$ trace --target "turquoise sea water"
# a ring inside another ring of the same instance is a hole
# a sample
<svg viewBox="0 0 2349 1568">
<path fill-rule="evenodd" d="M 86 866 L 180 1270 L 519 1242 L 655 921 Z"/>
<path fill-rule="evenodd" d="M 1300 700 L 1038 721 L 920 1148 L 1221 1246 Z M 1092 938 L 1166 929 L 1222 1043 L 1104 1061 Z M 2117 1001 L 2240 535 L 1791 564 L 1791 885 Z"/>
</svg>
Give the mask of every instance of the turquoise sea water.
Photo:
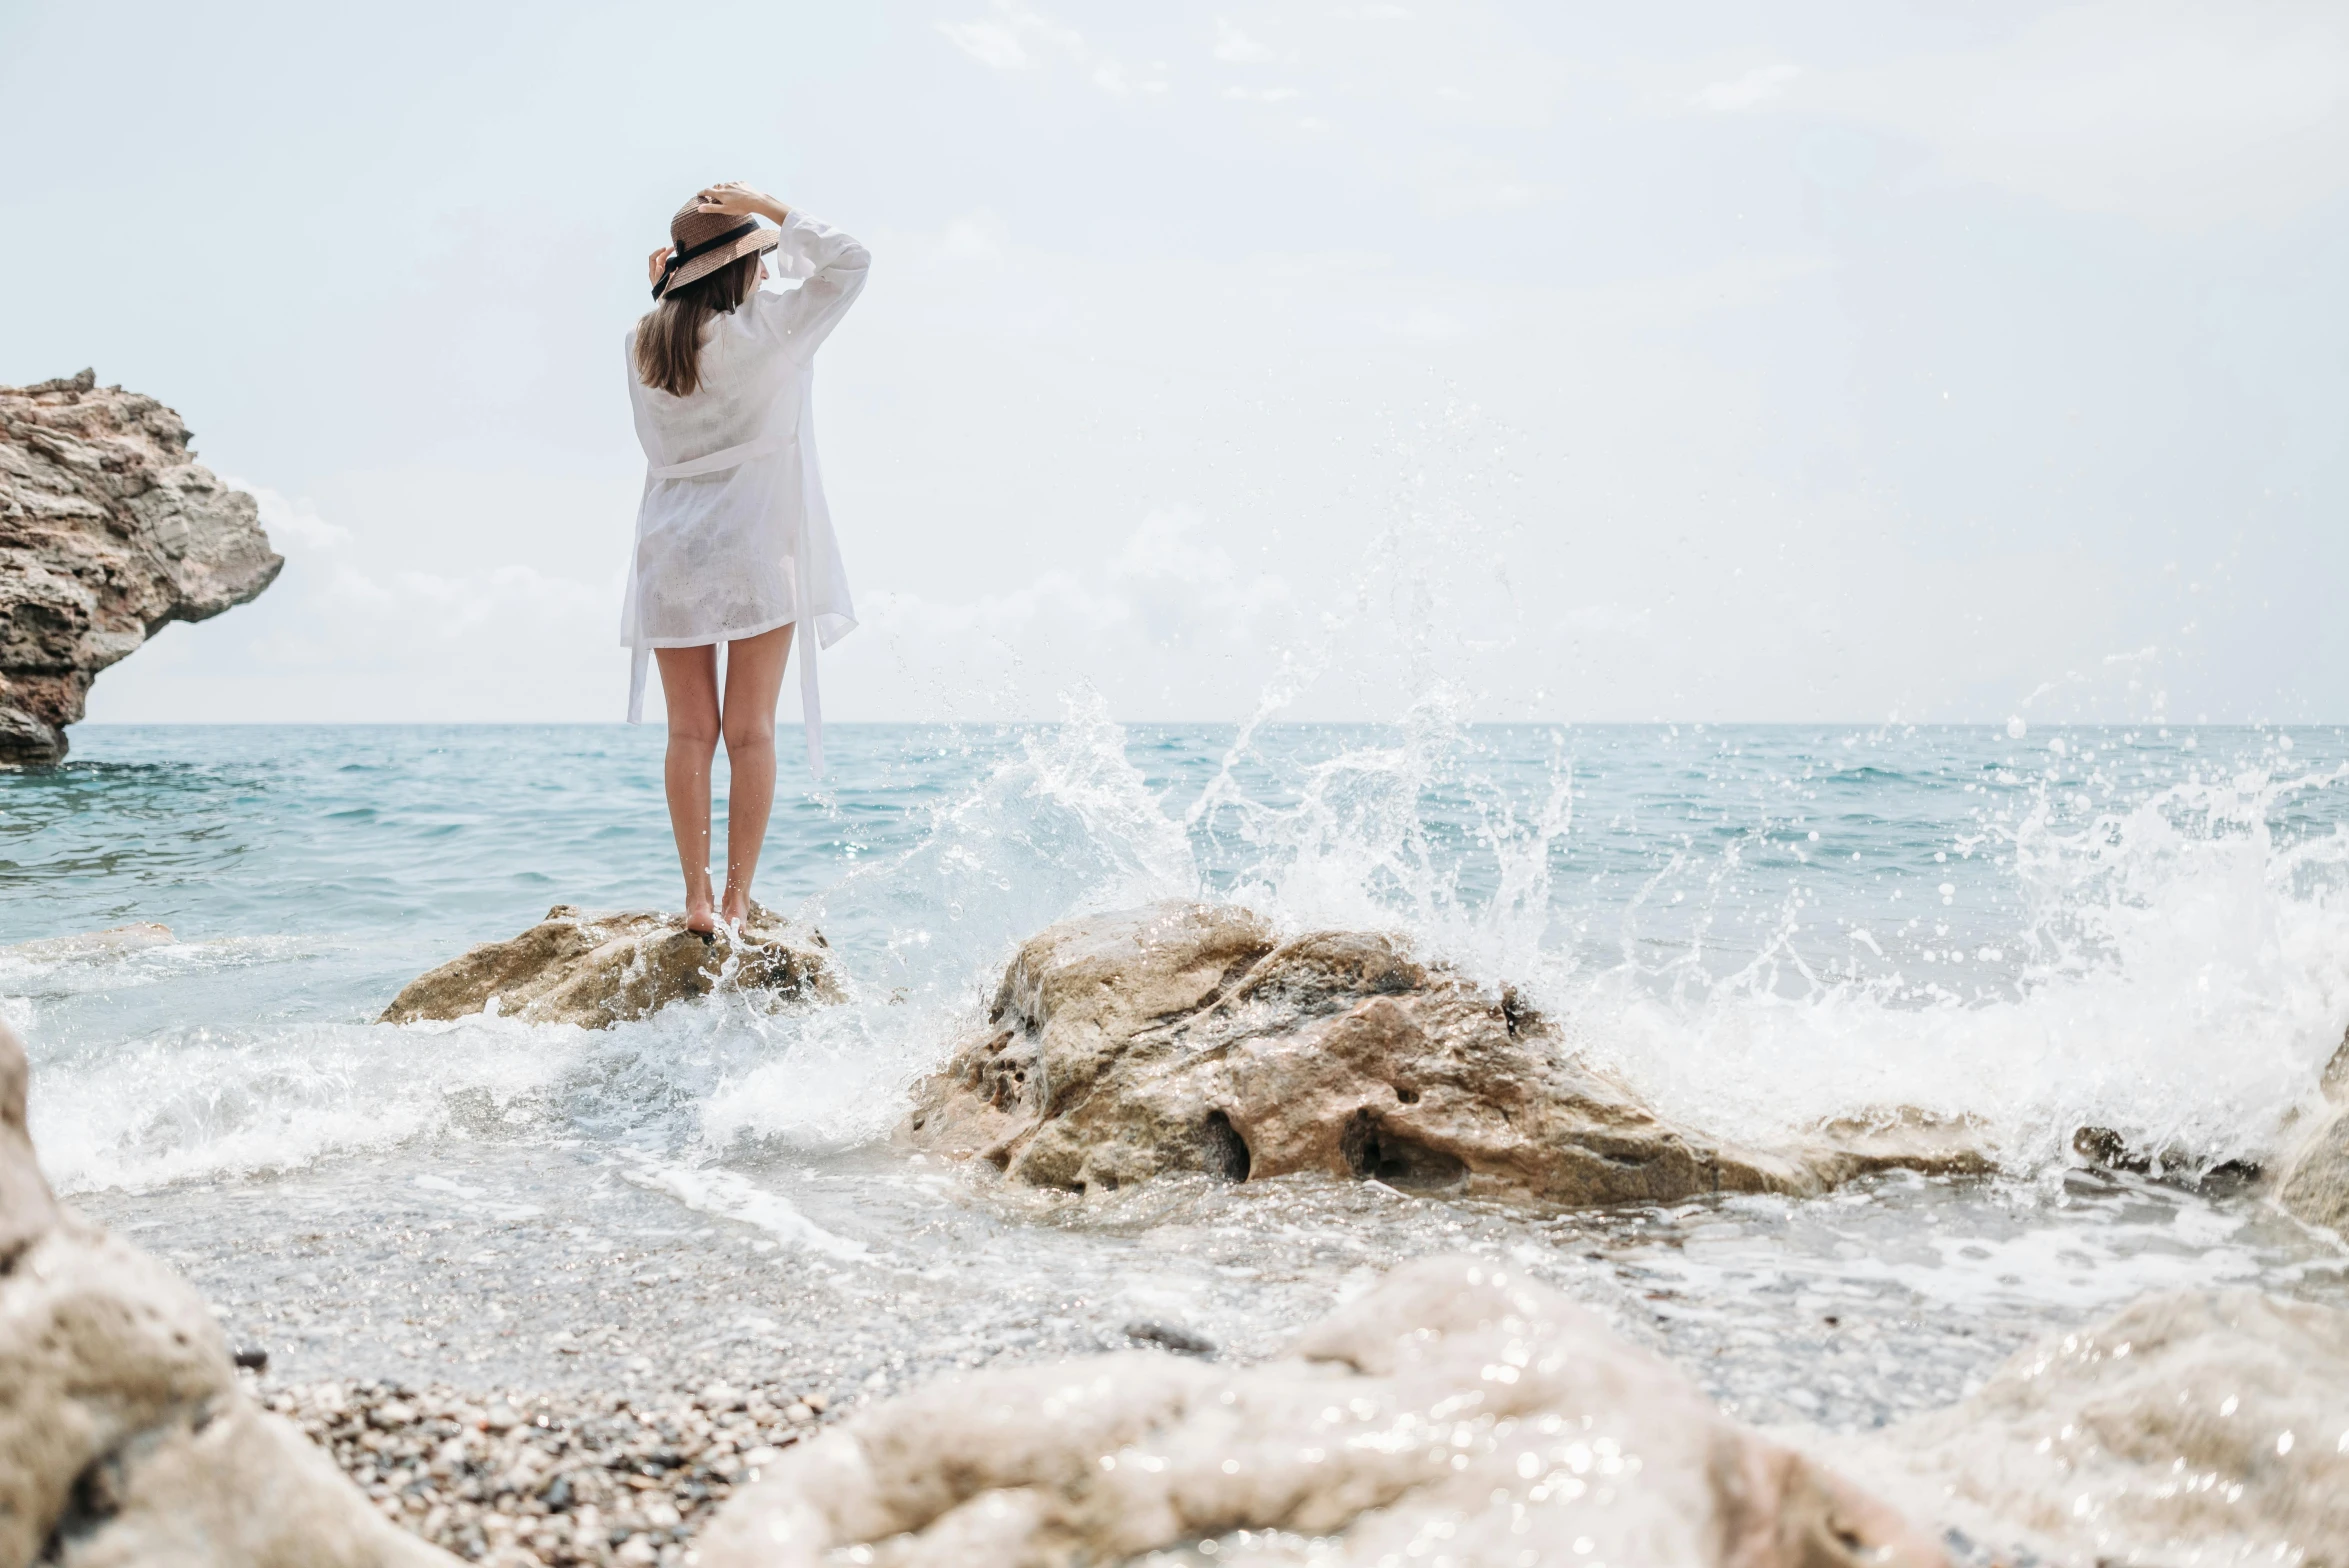
<svg viewBox="0 0 2349 1568">
<path fill-rule="evenodd" d="M 479 941 L 513 935 L 555 903 L 666 907 L 677 898 L 653 729 L 610 727 L 84 727 L 64 768 L 0 775 L 0 1005 L 32 1051 L 35 1133 L 55 1183 L 117 1219 L 234 1209 L 264 1252 L 276 1209 L 334 1191 L 346 1224 L 379 1195 L 465 1191 L 480 1223 L 581 1237 L 605 1222 L 545 1165 L 626 1175 L 636 1198 L 812 1259 L 850 1296 L 860 1256 L 919 1271 L 932 1248 L 1005 1303 L 1087 1290 L 1177 1306 L 1241 1345 L 1262 1345 L 1367 1264 L 1461 1241 L 1533 1251 L 1594 1300 L 1662 1279 L 1695 1317 L 1774 1278 L 1787 1302 L 1864 1288 L 2010 1323 L 2078 1315 L 2152 1283 L 2247 1277 L 2292 1290 L 2339 1291 L 2341 1248 L 2246 1201 L 2080 1184 L 2069 1131 L 2095 1123 L 2210 1164 L 2256 1154 L 2315 1079 L 2349 1022 L 2349 734 L 2336 730 L 1755 727 L 1121 727 L 1082 711 L 1051 727 L 835 726 L 824 790 L 785 777 L 758 894 L 821 925 L 851 974 L 849 1005 L 773 1018 L 723 996 L 599 1035 L 493 1019 L 395 1029 L 371 1022 L 404 980 Z M 1788 1138 L 1817 1118 L 1908 1105 L 1977 1119 L 2010 1176 L 1965 1188 L 1896 1184 L 1864 1204 L 1682 1214 L 1663 1253 L 1605 1228 L 1560 1237 L 1527 1219 L 1416 1199 L 1394 1211 L 1310 1182 L 1072 1217 L 910 1167 L 885 1147 L 908 1080 L 941 1057 L 1022 937 L 1067 914 L 1163 897 L 1240 899 L 1291 925 L 1391 925 L 1477 973 L 1515 982 L 1667 1111 L 1726 1136 Z M 168 924 L 173 941 L 119 953 L 10 947 L 142 920 Z M 1883 1369 L 1853 1397 L 1878 1415 L 1949 1395 L 1963 1365 L 1916 1383 Z M 1964 1245 L 1902 1251 L 1921 1205 Z M 1585 1272 L 1620 1242 L 1645 1260 Z"/>
</svg>

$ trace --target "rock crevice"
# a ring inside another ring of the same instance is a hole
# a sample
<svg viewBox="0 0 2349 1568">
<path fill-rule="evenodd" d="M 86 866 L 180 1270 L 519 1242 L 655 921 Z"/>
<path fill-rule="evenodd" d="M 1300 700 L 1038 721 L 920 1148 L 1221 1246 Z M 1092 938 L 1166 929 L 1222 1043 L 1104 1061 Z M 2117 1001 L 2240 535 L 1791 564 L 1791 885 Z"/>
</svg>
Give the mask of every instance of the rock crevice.
<svg viewBox="0 0 2349 1568">
<path fill-rule="evenodd" d="M 98 385 L 87 369 L 75 377 L 0 390 L 0 763 L 50 764 L 67 752 L 66 727 L 80 719 L 96 673 L 125 657 L 168 622 L 203 620 L 254 598 L 273 582 L 283 565 L 258 523 L 256 502 L 192 460 L 189 431 L 176 413 L 151 397 Z"/>
</svg>

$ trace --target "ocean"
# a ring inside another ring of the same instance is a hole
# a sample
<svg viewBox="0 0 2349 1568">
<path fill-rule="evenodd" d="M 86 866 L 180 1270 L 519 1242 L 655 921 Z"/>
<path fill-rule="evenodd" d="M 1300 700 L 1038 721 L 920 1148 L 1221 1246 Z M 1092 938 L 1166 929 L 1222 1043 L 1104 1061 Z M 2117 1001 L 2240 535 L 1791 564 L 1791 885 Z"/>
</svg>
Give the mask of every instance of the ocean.
<svg viewBox="0 0 2349 1568">
<path fill-rule="evenodd" d="M 1953 1400 L 2023 1340 L 2161 1287 L 2229 1281 L 2349 1305 L 2349 1252 L 2227 1179 L 2306 1098 L 2349 1023 L 2349 730 L 2176 727 L 1120 725 L 1080 703 L 1056 725 L 834 725 L 820 791 L 787 761 L 757 895 L 825 931 L 851 989 L 846 1005 L 770 1014 L 726 993 L 600 1034 L 494 1018 L 391 1028 L 372 1021 L 406 979 L 567 903 L 615 909 L 677 903 L 655 726 L 83 726 L 62 769 L 0 775 L 0 1012 L 28 1041 L 35 1142 L 60 1192 L 182 1268 L 284 1377 L 430 1377 L 487 1387 L 733 1378 L 877 1393 L 938 1370 L 1115 1345 L 1134 1319 L 1177 1323 L 1241 1355 L 1259 1354 L 1402 1258 L 1461 1248 L 1508 1256 L 1682 1361 L 1734 1414 L 1860 1429 Z M 1551 1214 L 1312 1177 L 1232 1187 L 1178 1177 L 1094 1201 L 1025 1191 L 891 1149 L 908 1088 L 976 1018 L 1019 941 L 1061 917 L 1170 897 L 1242 901 L 1287 927 L 1390 927 L 1479 977 L 1513 983 L 1665 1113 L 1721 1137 L 1782 1141 L 1822 1118 L 1908 1107 L 1973 1121 L 2003 1171 L 1988 1181 L 1881 1178 L 1814 1201 L 1738 1196 L 1649 1210 Z M 2171 1153 L 2203 1186 L 2091 1170 L 2071 1150 L 2083 1125 Z M 135 921 L 167 924 L 172 939 L 124 951 L 43 944 Z"/>
</svg>

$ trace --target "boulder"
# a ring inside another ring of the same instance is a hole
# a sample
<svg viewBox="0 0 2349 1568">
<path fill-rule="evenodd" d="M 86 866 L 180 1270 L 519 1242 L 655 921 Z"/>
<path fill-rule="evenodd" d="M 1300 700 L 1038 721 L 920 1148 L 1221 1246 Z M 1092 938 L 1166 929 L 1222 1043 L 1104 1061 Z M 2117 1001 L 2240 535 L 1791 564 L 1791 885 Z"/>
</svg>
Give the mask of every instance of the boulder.
<svg viewBox="0 0 2349 1568">
<path fill-rule="evenodd" d="M 820 932 L 754 904 L 738 935 L 722 929 L 711 939 L 685 929 L 682 915 L 655 913 L 590 913 L 569 905 L 553 906 L 544 920 L 510 941 L 483 944 L 408 983 L 378 1020 L 387 1023 L 456 1019 L 490 1010 L 534 1022 L 568 1023 L 595 1030 L 644 1017 L 673 1001 L 702 996 L 722 986 L 776 998 L 834 1002 L 842 998 L 826 941 Z"/>
<path fill-rule="evenodd" d="M 8 1279 L 21 1253 L 58 1223 L 58 1208 L 39 1169 L 26 1121 L 29 1068 L 24 1052 L 5 1022 L 0 1020 L 0 1283 Z"/>
<path fill-rule="evenodd" d="M 784 1568 L 845 1560 L 891 1567 L 1021 1568 L 1128 1561 L 1152 1551 L 1219 1537 L 1213 1559 L 1223 1564 L 1600 1563 L 1659 1568 L 1826 1568 L 1944 1564 L 1944 1553 L 1900 1517 L 1823 1467 L 1722 1417 L 1682 1374 L 1555 1292 L 1469 1258 L 1435 1258 L 1405 1266 L 1307 1332 L 1286 1357 L 1242 1370 L 1147 1350 L 949 1379 L 871 1408 L 783 1456 L 721 1510 L 697 1545 L 704 1568 Z"/>
<path fill-rule="evenodd" d="M 1573 1205 L 1673 1201 L 1722 1190 L 1815 1193 L 1860 1174 L 1894 1168 L 1963 1173 L 1987 1169 L 1967 1127 L 1908 1116 L 1826 1128 L 1799 1150 L 1742 1149 L 1665 1121 L 1623 1085 L 1573 1059 L 1555 1027 L 1511 989 L 1490 991 L 1382 933 L 1316 932 L 1281 941 L 1257 915 L 1231 907 L 1167 904 L 1060 923 L 1028 941 L 1007 970 L 986 1019 L 921 1086 L 897 1136 L 906 1145 L 956 1158 L 982 1157 L 1022 1182 L 1090 1193 L 1185 1169 L 1241 1181 L 1312 1171 L 1426 1192 L 1485 1193 Z"/>
<path fill-rule="evenodd" d="M 257 522 L 257 504 L 192 460 L 189 433 L 177 414 L 150 397 L 97 386 L 92 371 L 71 378 L 0 390 L 0 763 L 51 763 L 66 753 L 65 727 L 81 718 L 88 689 L 99 671 L 131 653 L 167 622 L 204 620 L 254 598 L 274 580 L 283 564 Z"/>
<path fill-rule="evenodd" d="M 2349 1040 L 2344 1041 L 2321 1076 L 2319 1103 L 2297 1117 L 2286 1130 L 2285 1142 L 2270 1170 L 2271 1188 L 2278 1203 L 2298 1218 L 2349 1236 Z"/>
<path fill-rule="evenodd" d="M 240 1387 L 228 1347 L 203 1300 L 164 1265 L 58 1207 L 34 1165 L 25 1131 L 26 1061 L 15 1035 L 0 1024 L 0 1568 L 40 1563 L 87 1568 L 169 1563 L 186 1568 L 430 1568 L 456 1560 L 394 1529 L 344 1476 L 290 1424 L 259 1409 Z"/>
<path fill-rule="evenodd" d="M 1956 1528 L 1998 1554 L 1985 1560 L 2091 1565 L 2107 1563 L 2349 1563 L 2349 1312 L 2244 1289 L 2167 1293 L 2143 1298 L 2092 1328 L 2058 1336 L 2017 1354 L 1972 1397 L 1863 1439 L 1818 1441 L 1819 1451 L 1890 1499 Z"/>
</svg>

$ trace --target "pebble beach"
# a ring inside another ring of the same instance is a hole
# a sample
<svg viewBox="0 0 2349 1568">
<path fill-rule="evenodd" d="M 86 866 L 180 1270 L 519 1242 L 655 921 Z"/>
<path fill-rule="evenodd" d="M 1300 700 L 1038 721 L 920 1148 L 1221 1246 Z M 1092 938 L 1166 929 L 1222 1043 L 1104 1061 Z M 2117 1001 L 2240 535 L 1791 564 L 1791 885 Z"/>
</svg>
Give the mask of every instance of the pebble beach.
<svg viewBox="0 0 2349 1568">
<path fill-rule="evenodd" d="M 468 1560 L 505 1568 L 585 1564 L 670 1565 L 685 1562 L 688 1544 L 708 1513 L 815 1428 L 828 1404 L 824 1394 L 711 1385 L 689 1399 L 639 1404 L 623 1395 L 565 1396 L 506 1390 L 473 1394 L 436 1383 L 416 1387 L 376 1382 L 271 1385 L 263 1379 L 254 1390 L 265 1406 L 295 1422 L 334 1459 L 390 1521 Z"/>
</svg>

